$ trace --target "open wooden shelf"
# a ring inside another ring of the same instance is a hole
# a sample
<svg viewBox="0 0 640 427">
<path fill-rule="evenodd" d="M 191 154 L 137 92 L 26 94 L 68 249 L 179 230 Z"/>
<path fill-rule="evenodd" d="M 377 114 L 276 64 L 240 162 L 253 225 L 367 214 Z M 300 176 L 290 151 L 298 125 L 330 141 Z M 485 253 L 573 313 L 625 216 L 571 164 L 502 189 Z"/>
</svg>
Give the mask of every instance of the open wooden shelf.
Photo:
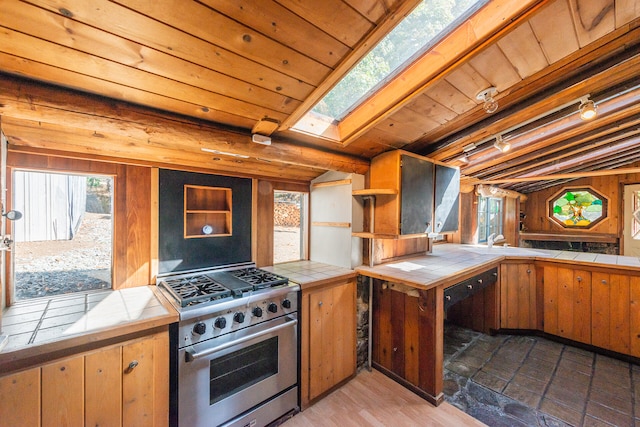
<svg viewBox="0 0 640 427">
<path fill-rule="evenodd" d="M 184 238 L 195 238 L 228 236 L 232 235 L 232 192 L 230 188 L 200 186 L 192 185 L 184 185 Z"/>
<path fill-rule="evenodd" d="M 355 196 L 360 196 L 383 195 L 397 195 L 398 191 L 394 189 L 363 189 L 359 190 L 356 190 L 352 191 L 352 195 Z"/>
</svg>

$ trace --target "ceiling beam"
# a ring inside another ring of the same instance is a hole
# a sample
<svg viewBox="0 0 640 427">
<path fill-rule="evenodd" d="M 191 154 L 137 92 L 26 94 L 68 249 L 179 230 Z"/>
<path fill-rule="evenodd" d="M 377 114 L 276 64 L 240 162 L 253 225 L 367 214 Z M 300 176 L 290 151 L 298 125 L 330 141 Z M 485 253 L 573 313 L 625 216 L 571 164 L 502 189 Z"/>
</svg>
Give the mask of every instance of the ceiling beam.
<svg viewBox="0 0 640 427">
<path fill-rule="evenodd" d="M 184 150 L 199 151 L 204 148 L 239 154 L 260 161 L 266 161 L 278 165 L 308 168 L 312 171 L 332 170 L 363 174 L 368 171 L 370 161 L 354 156 L 305 146 L 276 137 L 272 137 L 272 145 L 268 146 L 252 143 L 249 130 L 218 126 L 207 122 L 136 106 L 121 102 L 54 87 L 15 77 L 4 76 L 0 81 L 0 113 L 4 118 L 39 123 L 48 126 L 49 139 L 53 132 L 68 129 L 71 134 L 78 129 L 82 135 L 111 135 L 115 145 L 104 147 L 103 155 L 108 155 L 108 149 L 117 149 L 119 140 L 128 141 L 132 153 L 137 150 L 141 152 L 152 146 L 175 150 L 174 156 L 176 161 L 182 157 Z M 39 146 L 39 141 L 14 135 L 14 141 L 20 140 L 22 145 Z M 87 138 L 84 143 L 88 151 L 95 150 L 96 138 Z M 78 150 L 83 151 L 79 144 Z"/>
</svg>

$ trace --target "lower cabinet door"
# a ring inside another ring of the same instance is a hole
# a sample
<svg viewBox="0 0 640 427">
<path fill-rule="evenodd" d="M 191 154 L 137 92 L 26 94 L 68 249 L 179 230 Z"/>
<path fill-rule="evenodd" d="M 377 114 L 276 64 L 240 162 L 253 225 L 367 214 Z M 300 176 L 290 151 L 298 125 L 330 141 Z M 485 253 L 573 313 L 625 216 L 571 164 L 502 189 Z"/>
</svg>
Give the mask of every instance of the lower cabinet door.
<svg viewBox="0 0 640 427">
<path fill-rule="evenodd" d="M 40 368 L 34 368 L 28 370 L 0 377 L 0 427 L 31 426 L 40 426 L 40 411 L 41 385 Z"/>
<path fill-rule="evenodd" d="M 301 383 L 303 407 L 316 398 L 355 373 L 356 365 L 356 290 L 355 279 L 349 281 L 303 293 L 302 334 L 302 379 Z"/>
</svg>

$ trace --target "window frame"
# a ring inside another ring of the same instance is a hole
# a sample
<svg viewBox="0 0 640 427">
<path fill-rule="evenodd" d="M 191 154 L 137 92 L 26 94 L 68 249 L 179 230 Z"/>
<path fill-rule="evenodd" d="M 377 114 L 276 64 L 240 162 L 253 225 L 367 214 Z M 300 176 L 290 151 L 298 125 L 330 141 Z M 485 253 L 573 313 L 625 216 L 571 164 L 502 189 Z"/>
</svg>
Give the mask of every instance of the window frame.
<svg viewBox="0 0 640 427">
<path fill-rule="evenodd" d="M 547 212 L 547 218 L 554 224 L 566 230 L 578 229 L 588 230 L 608 219 L 609 215 L 608 209 L 609 199 L 590 186 L 564 186 L 550 197 L 546 200 Z M 569 192 L 579 192 L 577 191 L 587 192 L 598 199 L 602 201 L 602 215 L 598 218 L 592 221 L 587 225 L 570 225 L 565 223 L 558 218 L 555 217 L 554 210 L 554 205 L 557 200 Z"/>
<path fill-rule="evenodd" d="M 477 243 L 486 243 L 490 234 L 495 233 L 496 235 L 500 234 L 504 234 L 504 198 L 500 197 L 486 197 L 478 194 L 477 205 Z M 491 201 L 499 202 L 498 216 L 499 222 L 498 230 L 492 230 L 492 223 L 490 217 L 490 209 Z M 486 215 L 487 217 L 485 222 L 484 238 L 481 238 L 481 225 L 484 221 L 481 221 L 481 215 Z M 483 199 L 486 200 L 483 211 L 481 209 Z"/>
</svg>

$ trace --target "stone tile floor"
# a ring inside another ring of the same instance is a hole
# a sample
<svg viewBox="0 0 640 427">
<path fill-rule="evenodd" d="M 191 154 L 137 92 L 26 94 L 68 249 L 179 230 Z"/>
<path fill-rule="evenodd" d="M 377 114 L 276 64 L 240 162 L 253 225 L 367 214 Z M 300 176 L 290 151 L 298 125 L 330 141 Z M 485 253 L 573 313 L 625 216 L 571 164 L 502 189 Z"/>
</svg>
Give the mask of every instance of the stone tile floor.
<svg viewBox="0 0 640 427">
<path fill-rule="evenodd" d="M 445 381 L 444 386 L 445 400 L 490 426 L 633 426 L 640 427 L 640 366 L 624 362 L 608 357 L 538 337 L 502 335 L 490 336 L 447 324 L 445 328 Z"/>
</svg>

